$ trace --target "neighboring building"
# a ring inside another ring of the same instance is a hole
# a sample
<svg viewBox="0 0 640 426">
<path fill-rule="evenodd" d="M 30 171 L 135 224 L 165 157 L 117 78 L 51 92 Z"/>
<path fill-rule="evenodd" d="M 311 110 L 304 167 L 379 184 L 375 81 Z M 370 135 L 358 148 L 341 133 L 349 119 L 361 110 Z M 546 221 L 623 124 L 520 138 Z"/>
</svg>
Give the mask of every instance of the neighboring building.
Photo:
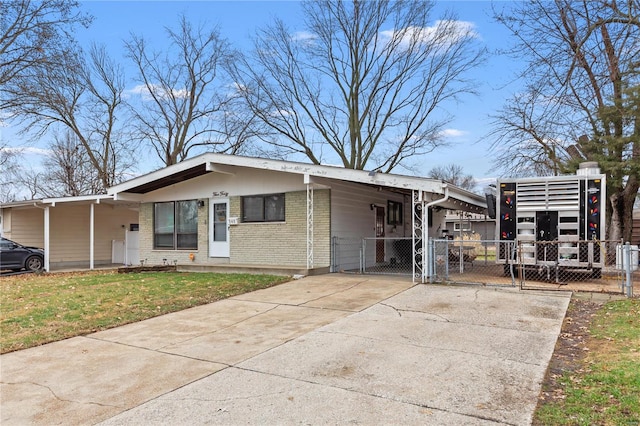
<svg viewBox="0 0 640 426">
<path fill-rule="evenodd" d="M 495 219 L 492 219 L 485 214 L 472 213 L 461 211 L 447 211 L 440 229 L 440 236 L 444 237 L 446 236 L 456 238 L 463 236 L 467 239 L 488 240 L 495 240 Z"/>
<path fill-rule="evenodd" d="M 85 261 L 93 251 L 91 266 L 108 260 L 116 264 L 120 257 L 108 256 L 114 241 L 124 241 L 125 263 L 136 264 L 138 259 L 148 265 L 175 264 L 182 268 L 213 270 L 217 268 L 281 268 L 289 272 L 308 274 L 351 269 L 357 270 L 362 259 L 375 263 L 406 261 L 415 278 L 425 280 L 427 272 L 422 266 L 422 253 L 426 252 L 427 238 L 439 237 L 438 224 L 442 223 L 446 209 L 482 213 L 486 210 L 486 198 L 437 180 L 293 162 L 208 153 L 133 179 L 110 188 L 106 195 L 66 202 L 62 200 L 42 200 L 29 205 L 0 204 L 0 210 L 11 215 L 11 223 L 3 231 L 21 243 L 43 246 L 55 265 L 70 261 Z M 366 245 L 365 253 L 360 253 L 362 238 L 378 238 L 375 243 Z M 22 224 L 16 227 L 16 221 L 33 223 L 28 239 Z M 80 250 L 73 258 L 65 254 L 72 246 Z M 357 240 L 357 244 L 337 246 L 337 241 Z M 139 247 L 125 242 L 139 238 Z M 94 235 L 90 251 L 90 234 Z M 50 224 L 46 226 L 47 213 Z"/>
</svg>

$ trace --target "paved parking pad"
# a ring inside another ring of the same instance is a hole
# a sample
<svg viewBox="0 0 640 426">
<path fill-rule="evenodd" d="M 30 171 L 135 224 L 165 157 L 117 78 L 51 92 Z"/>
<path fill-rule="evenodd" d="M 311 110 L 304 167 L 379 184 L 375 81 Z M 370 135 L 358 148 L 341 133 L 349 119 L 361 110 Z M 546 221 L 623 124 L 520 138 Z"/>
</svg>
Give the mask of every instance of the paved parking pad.
<svg viewBox="0 0 640 426">
<path fill-rule="evenodd" d="M 312 382 L 456 414 L 510 424 L 529 424 L 548 362 L 551 356 L 569 300 L 567 296 L 540 295 L 490 289 L 417 286 L 371 308 L 306 335 L 289 344 L 241 363 L 238 367 L 308 382 Z"/>
<path fill-rule="evenodd" d="M 116 425 L 159 424 L 454 424 L 459 425 L 529 424 L 541 385 L 570 297 L 569 293 L 538 293 L 479 287 L 413 285 L 405 279 L 338 274 L 306 278 L 193 309 L 94 334 L 2 356 L 2 424 L 93 424 Z"/>
</svg>

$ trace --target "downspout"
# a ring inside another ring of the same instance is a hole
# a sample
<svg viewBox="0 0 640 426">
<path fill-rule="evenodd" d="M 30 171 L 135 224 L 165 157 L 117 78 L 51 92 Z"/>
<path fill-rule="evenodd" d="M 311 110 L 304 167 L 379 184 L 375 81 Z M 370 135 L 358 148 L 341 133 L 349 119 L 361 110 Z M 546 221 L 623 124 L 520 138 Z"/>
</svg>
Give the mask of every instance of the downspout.
<svg viewBox="0 0 640 426">
<path fill-rule="evenodd" d="M 422 242 L 424 257 L 423 261 L 422 276 L 422 283 L 426 283 L 426 275 L 428 270 L 429 272 L 431 267 L 431 263 L 430 254 L 428 248 L 428 224 L 429 208 L 442 203 L 446 202 L 449 198 L 449 191 L 448 184 L 444 182 L 443 187 L 444 193 L 444 197 L 433 201 L 428 203 L 424 206 L 424 217 L 423 236 Z M 431 278 L 433 274 L 429 273 L 429 277 Z M 427 243 L 425 247 L 425 242 Z"/>
</svg>

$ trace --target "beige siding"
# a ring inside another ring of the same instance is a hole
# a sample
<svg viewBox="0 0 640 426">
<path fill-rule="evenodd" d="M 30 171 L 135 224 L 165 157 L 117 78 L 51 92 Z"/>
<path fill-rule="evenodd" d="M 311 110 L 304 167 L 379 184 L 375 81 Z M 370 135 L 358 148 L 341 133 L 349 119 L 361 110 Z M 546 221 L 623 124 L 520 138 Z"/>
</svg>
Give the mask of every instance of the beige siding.
<svg viewBox="0 0 640 426">
<path fill-rule="evenodd" d="M 5 237 L 27 246 L 43 247 L 44 243 L 44 212 L 41 208 L 18 208 L 4 209 L 3 217 L 9 212 L 10 220 L 4 224 L 3 232 Z"/>
<path fill-rule="evenodd" d="M 54 207 L 50 207 L 50 245 L 49 249 L 50 263 L 52 267 L 75 266 L 89 267 L 90 247 L 90 204 L 71 204 L 59 203 Z M 95 265 L 111 263 L 112 240 L 124 240 L 125 229 L 129 224 L 138 222 L 138 211 L 106 204 L 96 204 L 94 208 L 94 223 L 95 227 L 94 240 L 94 261 Z M 11 229 L 5 233 L 6 237 L 25 245 L 44 247 L 44 210 L 40 208 L 28 208 L 12 209 L 11 218 Z"/>
<path fill-rule="evenodd" d="M 94 256 L 95 262 L 103 262 L 110 263 L 112 255 L 112 240 L 119 240 L 124 241 L 125 237 L 125 230 L 128 229 L 130 224 L 138 223 L 138 211 L 128 208 L 105 204 L 95 205 L 95 213 Z"/>
</svg>

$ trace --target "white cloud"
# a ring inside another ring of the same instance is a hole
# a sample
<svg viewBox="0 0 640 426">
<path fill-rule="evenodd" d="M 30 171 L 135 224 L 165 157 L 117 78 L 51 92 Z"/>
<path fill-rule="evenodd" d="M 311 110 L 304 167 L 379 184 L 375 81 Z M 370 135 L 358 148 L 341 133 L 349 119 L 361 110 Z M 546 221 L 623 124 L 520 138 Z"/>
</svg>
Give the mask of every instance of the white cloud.
<svg viewBox="0 0 640 426">
<path fill-rule="evenodd" d="M 134 96 L 132 95 L 140 96 L 143 100 L 147 101 L 152 99 L 150 89 L 145 85 L 137 85 L 130 89 L 126 90 L 124 94 L 126 96 Z M 156 95 L 162 98 L 166 98 L 169 97 L 167 92 L 162 86 L 158 85 L 151 85 L 151 88 Z M 189 96 L 189 91 L 183 88 L 181 89 L 172 89 L 171 92 L 173 98 L 185 98 Z"/>
<path fill-rule="evenodd" d="M 35 147 L 3 147 L 5 148 L 0 148 L 0 150 L 10 153 L 29 155 L 33 155 L 50 156 L 52 151 L 48 149 L 39 148 Z"/>
<path fill-rule="evenodd" d="M 412 40 L 417 40 L 421 43 L 427 45 L 431 45 L 435 47 L 445 49 L 456 43 L 461 39 L 470 37 L 479 38 L 478 34 L 475 30 L 475 24 L 468 21 L 446 20 L 437 20 L 433 26 L 427 27 L 409 27 L 401 31 L 397 30 L 387 30 L 380 33 L 382 41 L 386 43 L 397 37 L 401 37 L 400 45 L 407 47 L 410 45 Z"/>
<path fill-rule="evenodd" d="M 445 129 L 441 132 L 441 136 L 447 138 L 456 138 L 466 136 L 469 132 L 457 129 Z"/>
<path fill-rule="evenodd" d="M 275 110 L 269 114 L 273 117 L 283 118 L 291 116 L 294 116 L 295 114 L 294 112 L 290 110 L 281 109 L 279 110 Z"/>
<path fill-rule="evenodd" d="M 312 43 L 317 37 L 316 35 L 310 32 L 306 31 L 299 31 L 294 33 L 291 37 L 291 41 L 296 41 L 304 43 Z"/>
</svg>

